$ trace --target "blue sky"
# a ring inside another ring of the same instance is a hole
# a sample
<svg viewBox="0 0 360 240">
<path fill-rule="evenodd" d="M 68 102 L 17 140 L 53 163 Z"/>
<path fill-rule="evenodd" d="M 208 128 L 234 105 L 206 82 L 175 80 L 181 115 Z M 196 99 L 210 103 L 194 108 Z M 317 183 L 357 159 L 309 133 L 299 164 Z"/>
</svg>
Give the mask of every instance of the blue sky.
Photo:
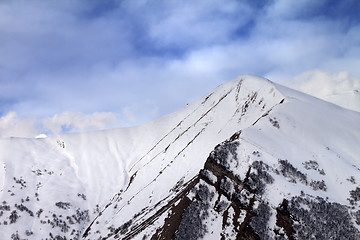
<svg viewBox="0 0 360 240">
<path fill-rule="evenodd" d="M 188 0 L 133 0 L 129 1 L 73 0 L 2 0 L 0 4 L 0 137 L 9 135 L 30 136 L 43 132 L 71 131 L 135 125 L 173 111 L 202 96 L 220 84 L 241 74 L 249 73 L 264 76 L 284 85 L 292 86 L 295 78 L 305 72 L 319 70 L 330 73 L 345 72 L 356 77 L 360 77 L 360 1 L 356 0 L 300 0 L 296 1 L 280 0 L 265 1 L 209 0 L 192 1 Z M 13 129 L 13 133 L 4 133 Z"/>
</svg>

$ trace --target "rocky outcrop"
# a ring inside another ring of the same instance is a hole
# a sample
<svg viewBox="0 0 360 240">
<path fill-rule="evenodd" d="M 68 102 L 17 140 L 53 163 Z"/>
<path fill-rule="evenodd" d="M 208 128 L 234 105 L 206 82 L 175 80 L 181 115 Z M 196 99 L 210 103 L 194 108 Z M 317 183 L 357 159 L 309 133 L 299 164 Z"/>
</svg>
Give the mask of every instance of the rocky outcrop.
<svg viewBox="0 0 360 240">
<path fill-rule="evenodd" d="M 277 168 L 272 167 L 261 161 L 254 161 L 249 165 L 245 178 L 241 179 L 233 166 L 238 165 L 244 159 L 239 159 L 237 153 L 238 149 L 241 145 L 239 139 L 240 133 L 236 133 L 227 141 L 219 145 L 212 151 L 198 175 L 191 181 L 178 186 L 179 192 L 162 211 L 156 213 L 152 218 L 158 218 L 163 214 L 167 213 L 163 225 L 151 235 L 143 235 L 142 239 L 185 239 L 189 240 L 202 239 L 212 236 L 216 229 L 221 229 L 219 239 L 328 239 L 360 239 L 360 233 L 356 224 L 356 212 L 352 212 L 348 206 L 337 203 L 333 203 L 324 198 L 303 194 L 283 199 L 279 205 L 273 207 L 265 194 L 267 188 L 271 188 L 274 183 L 274 178 L 284 178 L 290 183 L 300 183 L 319 191 L 326 191 L 326 187 L 315 187 L 312 180 L 307 179 L 306 174 L 297 169 L 288 160 L 278 160 Z M 139 225 L 130 225 L 125 235 L 113 235 L 114 239 L 130 239 L 137 235 L 141 235 L 146 225 L 146 221 Z M 261 152 L 253 152 L 253 155 L 261 155 Z"/>
</svg>

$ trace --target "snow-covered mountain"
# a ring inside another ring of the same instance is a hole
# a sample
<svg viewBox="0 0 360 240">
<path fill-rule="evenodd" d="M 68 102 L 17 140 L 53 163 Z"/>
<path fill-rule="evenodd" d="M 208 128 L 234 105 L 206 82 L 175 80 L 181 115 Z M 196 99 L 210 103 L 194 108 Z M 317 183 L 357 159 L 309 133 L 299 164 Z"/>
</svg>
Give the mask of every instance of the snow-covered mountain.
<svg viewBox="0 0 360 240">
<path fill-rule="evenodd" d="M 4 167 L 0 167 L 0 239 L 338 239 L 360 239 L 360 114 L 276 84 L 259 77 L 243 75 L 218 87 L 208 95 L 176 112 L 137 127 L 84 133 L 67 134 L 40 139 L 23 139 L 13 138 L 0 140 L 0 160 Z"/>
<path fill-rule="evenodd" d="M 325 100 L 336 104 L 340 106 L 351 110 L 360 112 L 360 90 L 356 89 L 354 90 L 345 92 L 334 94 L 328 95 L 323 98 Z"/>
</svg>

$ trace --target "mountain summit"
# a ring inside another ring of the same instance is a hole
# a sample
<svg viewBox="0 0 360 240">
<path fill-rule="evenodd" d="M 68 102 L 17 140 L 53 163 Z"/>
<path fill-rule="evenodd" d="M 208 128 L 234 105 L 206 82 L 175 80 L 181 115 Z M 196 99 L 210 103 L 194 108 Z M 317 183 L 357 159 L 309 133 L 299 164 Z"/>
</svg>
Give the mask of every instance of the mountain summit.
<svg viewBox="0 0 360 240">
<path fill-rule="evenodd" d="M 218 87 L 204 98 L 190 104 L 178 111 L 137 127 L 84 133 L 68 134 L 40 139 L 2 139 L 0 143 L 0 160 L 5 165 L 0 171 L 1 202 L 0 207 L 0 239 L 15 239 L 360 239 L 360 113 L 350 111 L 302 93 L 281 86 L 261 77 L 243 75 Z"/>
</svg>

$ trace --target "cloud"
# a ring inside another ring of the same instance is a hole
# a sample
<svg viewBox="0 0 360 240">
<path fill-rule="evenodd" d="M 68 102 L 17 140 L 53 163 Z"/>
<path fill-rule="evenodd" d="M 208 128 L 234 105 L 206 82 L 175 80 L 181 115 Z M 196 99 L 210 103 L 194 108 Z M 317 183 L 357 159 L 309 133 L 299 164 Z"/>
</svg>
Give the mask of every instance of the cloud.
<svg viewBox="0 0 360 240">
<path fill-rule="evenodd" d="M 186 52 L 196 49 L 229 42 L 235 31 L 245 26 L 251 20 L 254 13 L 254 9 L 244 2 L 234 1 L 206 1 L 202 0 L 195 3 L 192 1 L 184 1 L 180 2 L 172 1 L 165 4 L 165 9 L 159 13 L 159 17 L 149 24 L 149 38 L 160 48 L 180 49 Z"/>
<path fill-rule="evenodd" d="M 359 5 L 350 0 L 332 2 L 330 6 L 326 1 L 294 1 L 278 0 L 265 2 L 259 1 L 213 0 L 189 1 L 146 1 L 89 1 L 85 4 L 79 1 L 63 0 L 35 1 L 15 0 L 0 2 L 0 116 L 12 111 L 29 118 L 44 119 L 66 112 L 77 112 L 87 115 L 97 112 L 111 112 L 119 117 L 121 126 L 134 125 L 173 111 L 202 96 L 218 85 L 243 73 L 260 75 L 283 84 L 291 77 L 313 69 L 335 72 L 345 71 L 360 77 L 360 37 L 358 33 L 360 29 Z"/>
<path fill-rule="evenodd" d="M 104 129 L 118 126 L 120 119 L 116 114 L 107 112 L 97 112 L 90 114 L 85 114 L 77 112 L 65 112 L 46 118 L 36 118 L 20 117 L 17 113 L 12 111 L 1 117 L 0 118 L 0 138 L 13 137 L 35 137 L 42 134 L 57 134 L 63 132 L 67 132 Z"/>
<path fill-rule="evenodd" d="M 18 116 L 16 112 L 12 111 L 1 117 L 0 118 L 0 138 L 3 137 L 18 137 L 29 136 L 33 136 L 37 135 L 36 123 L 36 119 L 22 119 Z"/>
<path fill-rule="evenodd" d="M 85 114 L 77 112 L 64 112 L 60 114 L 57 114 L 51 118 L 47 118 L 43 120 L 43 125 L 45 129 L 48 129 L 53 132 L 58 133 L 65 129 L 68 131 L 80 131 L 94 129 L 103 129 L 112 127 L 117 125 L 119 120 L 115 113 L 111 113 L 101 112 L 97 112 L 90 114 Z"/>
<path fill-rule="evenodd" d="M 347 72 L 332 73 L 319 70 L 313 70 L 301 74 L 292 78 L 290 86 L 296 89 L 309 94 L 325 100 L 336 104 L 349 109 L 360 112 L 360 78 L 353 75 Z"/>
</svg>

